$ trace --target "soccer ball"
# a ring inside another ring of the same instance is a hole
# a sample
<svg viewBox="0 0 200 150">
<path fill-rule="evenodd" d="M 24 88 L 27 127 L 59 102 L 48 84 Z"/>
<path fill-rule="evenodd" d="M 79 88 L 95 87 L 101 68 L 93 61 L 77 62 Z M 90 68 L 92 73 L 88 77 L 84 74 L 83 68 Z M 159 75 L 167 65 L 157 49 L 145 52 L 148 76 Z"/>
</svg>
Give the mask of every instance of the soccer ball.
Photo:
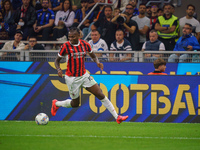
<svg viewBox="0 0 200 150">
<path fill-rule="evenodd" d="M 36 124 L 40 125 L 44 125 L 48 124 L 49 118 L 45 113 L 39 113 L 35 118 Z"/>
</svg>

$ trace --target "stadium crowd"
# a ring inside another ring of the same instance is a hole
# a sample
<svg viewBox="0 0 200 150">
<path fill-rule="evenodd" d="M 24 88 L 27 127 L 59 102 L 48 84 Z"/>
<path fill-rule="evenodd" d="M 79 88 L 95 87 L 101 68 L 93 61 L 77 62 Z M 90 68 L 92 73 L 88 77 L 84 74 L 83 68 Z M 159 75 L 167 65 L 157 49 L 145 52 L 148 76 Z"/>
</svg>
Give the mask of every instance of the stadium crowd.
<svg viewBox="0 0 200 150">
<path fill-rule="evenodd" d="M 2 0 L 0 7 L 0 40 L 11 40 L 9 44 L 1 42 L 0 49 L 4 50 L 19 49 L 27 50 L 28 49 L 35 49 L 30 44 L 39 40 L 44 41 L 66 41 L 68 38 L 68 32 L 71 27 L 78 27 L 82 32 L 82 38 L 88 41 L 94 51 L 174 51 L 189 51 L 200 50 L 200 24 L 195 15 L 195 6 L 191 4 L 188 5 L 186 9 L 186 15 L 180 19 L 174 15 L 175 7 L 171 4 L 165 4 L 162 9 L 156 3 L 146 6 L 145 2 L 138 5 L 137 6 L 138 0 L 117 0 L 113 6 L 105 4 L 105 0 Z M 103 54 L 104 60 L 107 61 L 131 61 L 131 54 L 115 54 L 113 53 L 108 56 L 108 54 Z M 187 60 L 188 55 L 184 55 L 184 58 L 180 57 L 173 53 L 169 58 L 169 62 L 174 62 L 176 60 L 183 62 Z M 145 59 L 152 62 L 162 55 L 156 54 L 145 54 Z M 97 2 L 101 3 L 91 12 L 87 18 L 85 18 L 90 11 Z M 25 46 L 20 40 L 29 40 L 29 46 Z M 55 43 L 51 49 L 59 49 L 59 45 Z M 113 3 L 108 0 L 107 3 Z M 44 49 L 40 45 L 40 49 Z M 109 56 L 109 60 L 105 58 Z M 46 46 L 44 43 L 42 46 Z"/>
</svg>

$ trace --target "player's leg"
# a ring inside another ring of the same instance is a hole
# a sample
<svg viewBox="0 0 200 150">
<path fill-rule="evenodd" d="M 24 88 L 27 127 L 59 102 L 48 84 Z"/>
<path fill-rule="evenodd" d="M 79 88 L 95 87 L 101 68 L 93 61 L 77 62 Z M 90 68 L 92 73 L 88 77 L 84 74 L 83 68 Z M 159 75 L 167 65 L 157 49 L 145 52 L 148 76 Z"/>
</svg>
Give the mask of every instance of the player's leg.
<svg viewBox="0 0 200 150">
<path fill-rule="evenodd" d="M 124 121 L 129 117 L 127 116 L 122 116 L 118 115 L 113 105 L 107 97 L 103 94 L 101 89 L 100 88 L 97 83 L 96 84 L 90 87 L 87 87 L 86 90 L 87 90 L 96 96 L 109 111 L 113 116 L 116 120 L 119 125 L 122 121 Z"/>
<path fill-rule="evenodd" d="M 60 107 L 71 108 L 71 107 L 75 108 L 73 107 L 78 107 L 80 102 L 80 95 L 79 97 L 81 82 L 75 82 L 77 81 L 81 81 L 78 78 L 65 76 L 65 81 L 67 85 L 69 90 L 69 94 L 72 99 L 68 99 L 61 101 L 57 101 L 59 100 L 54 99 L 52 102 L 51 114 L 54 116 L 56 115 L 57 111 L 59 108 Z"/>
</svg>

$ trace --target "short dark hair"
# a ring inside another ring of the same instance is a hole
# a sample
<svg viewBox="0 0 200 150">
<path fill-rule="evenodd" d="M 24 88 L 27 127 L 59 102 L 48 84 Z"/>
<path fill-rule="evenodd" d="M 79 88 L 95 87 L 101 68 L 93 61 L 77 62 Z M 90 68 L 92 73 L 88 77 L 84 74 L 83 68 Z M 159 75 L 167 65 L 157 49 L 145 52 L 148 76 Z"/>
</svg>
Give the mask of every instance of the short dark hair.
<svg viewBox="0 0 200 150">
<path fill-rule="evenodd" d="M 33 38 L 36 39 L 37 42 L 37 37 L 35 36 L 30 36 L 29 39 Z"/>
<path fill-rule="evenodd" d="M 154 64 L 154 68 L 157 69 L 158 69 L 158 67 L 162 65 L 166 65 L 166 61 L 160 58 L 159 58 L 155 60 L 153 64 Z"/>
<path fill-rule="evenodd" d="M 184 24 L 190 26 L 191 30 L 193 26 L 189 23 L 186 23 Z"/>
<path fill-rule="evenodd" d="M 139 7 L 143 5 L 146 7 L 145 3 L 141 3 L 139 6 Z"/>
<path fill-rule="evenodd" d="M 77 32 L 79 35 L 81 33 L 79 28 L 75 27 L 71 27 L 69 30 L 69 32 Z"/>
<path fill-rule="evenodd" d="M 130 4 L 127 4 L 126 7 L 128 6 L 132 6 L 133 9 L 134 7 L 134 6 Z"/>
<path fill-rule="evenodd" d="M 112 6 L 108 5 L 107 4 L 104 8 L 105 11 L 106 8 L 110 8 L 113 12 L 113 10 Z"/>
<path fill-rule="evenodd" d="M 117 29 L 116 32 L 120 31 L 124 33 L 122 34 L 125 35 L 124 30 L 120 29 Z"/>
<path fill-rule="evenodd" d="M 94 29 L 90 32 L 98 32 L 100 35 L 100 32 L 96 29 Z"/>
<path fill-rule="evenodd" d="M 167 3 L 163 6 L 163 10 L 166 6 L 171 6 L 172 8 L 172 5 L 168 3 Z"/>
<path fill-rule="evenodd" d="M 187 10 L 189 7 L 193 7 L 193 8 L 195 12 L 195 6 L 191 4 L 188 4 L 187 6 Z"/>
<path fill-rule="evenodd" d="M 157 12 L 162 11 L 163 13 L 163 9 L 161 8 L 160 7 L 157 11 Z"/>
</svg>

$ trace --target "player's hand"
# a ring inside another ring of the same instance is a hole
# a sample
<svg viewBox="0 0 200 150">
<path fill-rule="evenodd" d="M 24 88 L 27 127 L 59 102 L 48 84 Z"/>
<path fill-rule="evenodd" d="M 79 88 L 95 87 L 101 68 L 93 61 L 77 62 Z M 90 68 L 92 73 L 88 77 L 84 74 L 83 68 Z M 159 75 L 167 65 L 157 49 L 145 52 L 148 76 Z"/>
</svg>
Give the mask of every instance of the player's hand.
<svg viewBox="0 0 200 150">
<path fill-rule="evenodd" d="M 102 71 L 104 67 L 102 63 L 97 63 L 97 65 Z"/>
<path fill-rule="evenodd" d="M 62 78 L 63 78 L 63 73 L 61 69 L 59 67 L 58 72 L 58 76 Z"/>
</svg>

